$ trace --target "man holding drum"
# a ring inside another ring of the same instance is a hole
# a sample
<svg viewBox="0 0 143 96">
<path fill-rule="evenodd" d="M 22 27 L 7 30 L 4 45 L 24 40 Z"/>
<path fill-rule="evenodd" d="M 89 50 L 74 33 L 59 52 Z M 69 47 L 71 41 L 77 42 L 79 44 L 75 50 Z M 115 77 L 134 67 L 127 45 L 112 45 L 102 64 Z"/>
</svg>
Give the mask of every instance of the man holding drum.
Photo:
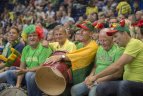
<svg viewBox="0 0 143 96">
<path fill-rule="evenodd" d="M 25 28 L 24 32 L 27 37 L 27 39 L 28 45 L 23 49 L 22 54 L 20 68 L 17 68 L 17 70 L 12 70 L 11 72 L 11 70 L 7 72 L 7 82 L 15 86 L 15 84 L 17 88 L 21 87 L 23 79 L 25 78 L 28 94 L 28 96 L 42 96 L 42 92 L 38 89 L 36 84 L 35 81 L 35 74 L 36 70 L 38 70 L 40 68 L 41 64 L 45 62 L 46 58 L 50 56 L 52 52 L 52 51 L 49 47 L 47 48 L 42 46 L 40 42 L 40 41 L 43 37 L 43 31 L 39 26 L 33 25 L 29 25 L 29 26 Z M 17 77 L 15 76 L 18 75 Z M 17 78 L 17 82 L 16 80 Z"/>
<path fill-rule="evenodd" d="M 83 38 L 81 38 L 84 45 L 84 47 L 69 53 L 65 54 L 66 55 L 61 55 L 53 56 L 48 59 L 47 63 L 51 63 L 51 64 L 59 61 L 63 59 L 63 60 L 67 61 L 71 61 L 72 70 L 73 76 L 73 84 L 76 84 L 82 82 L 89 74 L 93 65 L 92 63 L 94 60 L 94 59 L 98 46 L 95 41 L 91 39 L 92 34 L 93 34 L 94 31 L 95 33 L 94 25 L 93 27 L 92 23 L 88 22 L 83 22 L 83 23 L 78 25 L 78 26 L 81 30 L 81 35 L 82 35 L 81 37 Z"/>
</svg>

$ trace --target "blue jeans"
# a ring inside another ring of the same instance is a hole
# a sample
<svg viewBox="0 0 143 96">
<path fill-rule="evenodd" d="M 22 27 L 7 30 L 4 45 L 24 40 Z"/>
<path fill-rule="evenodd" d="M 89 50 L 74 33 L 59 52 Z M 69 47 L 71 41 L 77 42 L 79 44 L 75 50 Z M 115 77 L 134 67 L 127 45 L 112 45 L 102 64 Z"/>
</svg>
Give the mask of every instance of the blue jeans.
<svg viewBox="0 0 143 96">
<path fill-rule="evenodd" d="M 71 89 L 71 96 L 83 96 L 88 94 L 88 96 L 95 96 L 96 92 L 96 86 L 93 86 L 90 90 L 85 83 L 81 83 L 74 85 Z"/>
<path fill-rule="evenodd" d="M 122 81 L 121 83 L 120 81 L 120 86 L 117 94 L 119 95 L 117 96 L 143 96 L 143 83 L 131 81 Z"/>
<path fill-rule="evenodd" d="M 124 81 L 113 81 L 99 84 L 97 87 L 96 92 L 96 96 L 143 96 L 143 83 L 130 81 L 122 80 Z"/>
<path fill-rule="evenodd" d="M 6 81 L 6 71 L 5 71 L 1 73 L 0 74 L 0 83 L 5 83 Z"/>
<path fill-rule="evenodd" d="M 0 73 L 0 83 L 5 83 L 6 82 L 6 78 L 7 72 L 9 70 L 14 70 L 15 69 L 14 65 L 13 67 L 10 67 L 9 69 L 5 71 Z"/>
<path fill-rule="evenodd" d="M 35 82 L 35 72 L 27 72 L 25 75 L 25 80 L 27 88 L 28 94 L 28 96 L 42 96 L 42 93 L 38 88 Z M 15 70 L 10 70 L 8 71 L 7 72 L 6 79 L 8 83 L 13 85 L 14 86 L 15 86 L 17 77 L 15 73 L 14 74 Z"/>
</svg>

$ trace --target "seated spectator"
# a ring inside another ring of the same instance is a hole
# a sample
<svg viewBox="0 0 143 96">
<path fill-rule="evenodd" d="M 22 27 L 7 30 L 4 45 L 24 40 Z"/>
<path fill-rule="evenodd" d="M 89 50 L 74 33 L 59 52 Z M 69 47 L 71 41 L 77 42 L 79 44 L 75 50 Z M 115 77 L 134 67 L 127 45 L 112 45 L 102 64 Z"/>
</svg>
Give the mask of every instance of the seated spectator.
<svg viewBox="0 0 143 96">
<path fill-rule="evenodd" d="M 56 12 L 55 16 L 56 20 L 57 23 L 61 23 L 61 20 L 63 13 L 62 11 L 56 11 Z"/>
<path fill-rule="evenodd" d="M 105 14 L 109 14 L 108 13 L 110 10 L 114 13 L 116 9 L 117 4 L 115 0 L 106 0 L 106 4 L 103 6 L 102 10 Z"/>
<path fill-rule="evenodd" d="M 139 29 L 136 27 L 137 23 L 136 18 L 134 14 L 133 15 L 129 15 L 128 18 L 128 19 L 130 22 L 129 26 L 130 34 L 132 38 L 136 38 L 136 31 Z"/>
<path fill-rule="evenodd" d="M 140 20 L 136 26 L 137 26 L 136 30 L 137 28 L 136 33 L 136 38 L 142 41 L 143 41 L 143 20 Z"/>
<path fill-rule="evenodd" d="M 86 8 L 86 14 L 87 16 L 93 13 L 98 13 L 98 8 L 99 7 L 95 6 L 95 1 L 93 0 L 89 0 L 88 5 Z"/>
<path fill-rule="evenodd" d="M 126 16 L 130 14 L 131 14 L 131 7 L 128 3 L 127 0 L 121 0 L 119 4 L 117 5 L 116 10 L 118 11 L 118 15 L 123 14 L 121 15 L 126 15 Z"/>
<path fill-rule="evenodd" d="M 81 30 L 79 30 L 75 33 L 74 42 L 77 48 L 78 49 L 82 48 L 84 46 L 82 42 L 81 41 L 81 37 L 82 39 L 81 34 Z"/>
<path fill-rule="evenodd" d="M 125 47 L 125 49 L 122 55 L 119 59 L 104 70 L 101 72 L 95 75 L 95 78 L 92 80 L 99 83 L 96 90 L 96 96 L 110 96 L 111 94 L 117 96 L 115 95 L 122 96 L 142 96 L 143 92 L 143 72 L 142 67 L 143 69 L 143 45 L 142 41 L 135 39 L 130 37 L 129 33 L 130 33 L 127 27 L 123 26 L 117 26 L 116 28 L 107 32 L 107 35 L 112 36 L 113 34 L 113 39 L 115 43 L 122 47 Z M 113 73 L 119 72 L 119 70 L 123 69 L 124 67 L 123 80 L 121 81 L 113 81 L 101 83 L 100 81 L 98 82 L 99 79 L 105 76 L 115 74 Z M 106 92 L 105 90 L 106 88 Z"/>
<path fill-rule="evenodd" d="M 118 25 L 118 21 L 115 17 L 111 17 L 109 21 L 109 27 L 112 28 L 116 27 Z"/>
<path fill-rule="evenodd" d="M 48 4 L 48 9 L 46 13 L 48 16 L 49 17 L 54 17 L 55 15 L 55 13 L 53 9 L 52 10 L 53 5 L 52 4 Z"/>
<path fill-rule="evenodd" d="M 51 43 L 52 42 L 54 42 L 54 34 L 52 29 L 48 31 L 46 38 L 47 41 Z"/>
<path fill-rule="evenodd" d="M 24 32 L 27 36 L 27 39 L 28 45 L 23 49 L 22 54 L 20 68 L 18 68 L 15 70 L 10 70 L 5 74 L 7 74 L 6 79 L 8 83 L 19 88 L 22 86 L 22 81 L 26 81 L 25 82 L 27 88 L 28 96 L 42 96 L 42 95 L 41 91 L 37 88 L 37 86 L 35 82 L 35 74 L 36 70 L 38 70 L 42 64 L 43 63 L 45 62 L 46 58 L 50 56 L 52 52 L 52 50 L 48 47 L 49 48 L 44 47 L 40 44 L 40 40 L 42 39 L 43 32 L 41 28 L 38 27 L 40 26 L 30 25 L 24 30 Z M 23 80 L 24 79 L 26 80 Z"/>
<path fill-rule="evenodd" d="M 51 64 L 61 60 L 70 61 L 71 61 L 72 70 L 73 76 L 73 85 L 84 81 L 86 77 L 87 76 L 88 76 L 90 72 L 93 65 L 94 58 L 97 50 L 98 46 L 95 41 L 91 39 L 91 37 L 95 29 L 94 28 L 90 22 L 85 22 L 87 23 L 83 23 L 79 25 L 79 27 L 81 30 L 81 39 L 83 43 L 84 46 L 81 48 L 72 52 L 68 53 L 64 55 L 59 55 L 50 57 L 47 62 L 47 63 Z"/>
<path fill-rule="evenodd" d="M 7 58 L 7 61 L 3 62 L 5 61 L 1 61 L 0 66 L 0 72 L 1 70 L 0 77 L 0 81 L 5 82 L 6 70 L 8 70 L 10 66 L 19 66 L 20 64 L 20 59 L 19 61 L 20 57 L 20 54 L 18 55 L 15 54 L 14 52 L 14 55 L 12 51 L 11 48 L 14 48 L 14 50 L 16 53 L 22 53 L 22 51 L 24 47 L 24 46 L 19 40 L 19 33 L 20 33 L 17 27 L 11 27 L 8 33 L 8 43 L 5 45 L 0 59 L 2 60 L 3 58 Z M 11 61 L 11 56 L 12 56 L 15 55 L 16 55 L 16 57 L 12 60 Z"/>
<path fill-rule="evenodd" d="M 124 15 L 120 14 L 119 16 L 118 14 L 117 20 L 120 21 L 124 19 L 126 19 L 126 17 Z"/>
<path fill-rule="evenodd" d="M 110 30 L 110 29 L 105 28 L 107 29 L 102 29 L 99 34 L 99 39 L 101 46 L 100 45 L 97 51 L 95 62 L 96 62 L 93 68 L 91 73 L 90 74 L 84 81 L 84 82 L 78 84 L 73 86 L 71 90 L 71 95 L 74 96 L 81 96 L 89 94 L 87 95 L 89 96 L 96 96 L 96 87 L 97 87 L 94 82 L 91 82 L 92 78 L 94 78 L 94 74 L 95 75 L 99 73 L 105 69 L 111 64 L 118 60 L 118 59 L 122 54 L 123 50 L 113 43 L 113 39 L 112 36 L 107 36 L 106 32 Z M 110 75 L 106 76 L 102 78 L 100 78 L 100 82 L 105 82 L 110 80 L 114 80 L 119 78 L 122 76 L 116 77 L 117 76 L 113 74 L 112 76 Z M 119 74 L 120 73 L 115 73 L 115 74 Z M 122 73 L 122 70 L 121 71 Z"/>
<path fill-rule="evenodd" d="M 137 21 L 141 20 L 141 15 L 142 17 L 143 13 L 142 11 L 137 11 L 135 14 L 135 16 Z"/>
<path fill-rule="evenodd" d="M 75 22 L 73 18 L 69 16 L 68 15 L 66 11 L 63 11 L 62 13 L 63 15 L 61 19 L 61 22 L 60 23 L 64 25 L 65 23 L 70 21 Z"/>
<path fill-rule="evenodd" d="M 95 14 L 91 14 L 87 16 L 87 20 L 93 23 L 93 22 L 97 20 L 97 16 L 96 18 L 97 15 Z"/>
<path fill-rule="evenodd" d="M 99 32 L 95 32 L 92 36 L 92 39 L 96 41 L 97 44 L 99 44 Z"/>
<path fill-rule="evenodd" d="M 50 46 L 51 47 L 53 51 L 58 51 L 58 50 L 62 51 L 71 52 L 77 49 L 76 48 L 76 47 L 74 43 L 68 40 L 68 38 L 65 27 L 61 26 L 58 26 L 54 28 L 53 33 L 55 41 L 56 42 L 50 43 L 46 41 L 43 41 L 43 46 Z"/>
</svg>

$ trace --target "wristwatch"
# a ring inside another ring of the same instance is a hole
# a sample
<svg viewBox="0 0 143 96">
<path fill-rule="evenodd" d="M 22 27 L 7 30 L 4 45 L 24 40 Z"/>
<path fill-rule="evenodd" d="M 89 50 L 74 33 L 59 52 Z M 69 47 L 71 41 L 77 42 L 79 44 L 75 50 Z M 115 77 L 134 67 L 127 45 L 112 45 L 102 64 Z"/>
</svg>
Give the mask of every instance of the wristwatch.
<svg viewBox="0 0 143 96">
<path fill-rule="evenodd" d="M 66 56 L 65 55 L 61 55 L 61 58 L 64 59 L 65 59 Z"/>
</svg>

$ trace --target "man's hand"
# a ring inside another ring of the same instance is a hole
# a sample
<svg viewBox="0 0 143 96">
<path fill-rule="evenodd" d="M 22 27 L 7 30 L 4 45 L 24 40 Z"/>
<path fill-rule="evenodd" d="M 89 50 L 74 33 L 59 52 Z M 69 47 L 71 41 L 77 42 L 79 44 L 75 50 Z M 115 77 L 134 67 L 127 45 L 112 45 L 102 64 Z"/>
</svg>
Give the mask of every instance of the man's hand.
<svg viewBox="0 0 143 96">
<path fill-rule="evenodd" d="M 84 82 L 88 87 L 89 89 L 90 87 L 91 89 L 92 85 L 93 87 L 96 81 L 96 76 L 94 76 L 96 75 L 92 76 L 91 75 L 87 77 Z"/>
<path fill-rule="evenodd" d="M 93 76 L 90 76 L 86 77 L 86 78 L 84 82 L 87 86 L 89 86 L 93 84 L 94 83 Z"/>
<path fill-rule="evenodd" d="M 23 69 L 18 67 L 15 68 L 18 69 L 14 72 L 18 75 L 24 74 L 29 71 L 27 69 Z"/>
<path fill-rule="evenodd" d="M 47 59 L 45 63 L 49 64 L 53 64 L 61 60 L 62 59 L 61 55 L 54 55 L 56 56 L 51 56 L 51 57 Z"/>
<path fill-rule="evenodd" d="M 84 82 L 87 86 L 89 82 L 90 84 L 89 78 L 91 77 L 89 76 L 85 78 L 87 79 L 84 80 Z"/>
</svg>

